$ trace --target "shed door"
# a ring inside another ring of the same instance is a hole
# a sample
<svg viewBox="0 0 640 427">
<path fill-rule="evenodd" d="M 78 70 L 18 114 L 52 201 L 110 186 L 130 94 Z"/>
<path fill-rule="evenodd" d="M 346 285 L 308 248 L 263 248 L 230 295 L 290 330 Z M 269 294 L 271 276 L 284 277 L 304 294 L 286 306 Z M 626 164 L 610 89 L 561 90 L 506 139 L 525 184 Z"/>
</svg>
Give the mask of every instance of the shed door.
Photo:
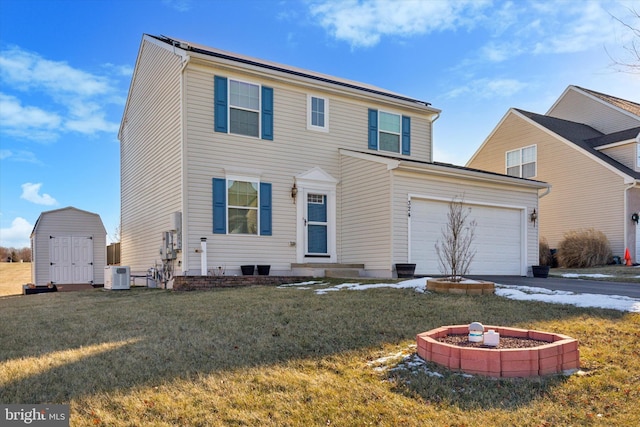
<svg viewBox="0 0 640 427">
<path fill-rule="evenodd" d="M 52 283 L 67 284 L 74 284 L 93 283 L 93 240 L 91 236 L 52 236 L 50 239 L 50 275 Z"/>
<path fill-rule="evenodd" d="M 523 210 L 491 206 L 471 205 L 472 209 L 468 219 L 477 221 L 473 246 L 476 250 L 476 255 L 470 266 L 469 274 L 482 275 L 524 275 L 526 267 L 524 260 L 524 224 Z M 441 274 L 435 249 L 436 242 L 442 239 L 442 229 L 447 222 L 449 203 L 440 201 L 413 199 L 411 205 L 411 219 L 410 262 L 416 263 L 416 273 L 434 275 Z"/>
</svg>

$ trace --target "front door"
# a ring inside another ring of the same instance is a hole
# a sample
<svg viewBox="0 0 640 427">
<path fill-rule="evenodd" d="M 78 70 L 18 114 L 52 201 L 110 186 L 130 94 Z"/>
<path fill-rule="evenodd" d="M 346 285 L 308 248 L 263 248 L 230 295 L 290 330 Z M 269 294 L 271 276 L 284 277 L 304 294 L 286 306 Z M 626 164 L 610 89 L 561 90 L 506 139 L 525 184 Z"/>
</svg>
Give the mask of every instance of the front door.
<svg viewBox="0 0 640 427">
<path fill-rule="evenodd" d="M 329 257 L 328 248 L 328 227 L 327 204 L 327 195 L 322 193 L 312 192 L 306 193 L 306 216 L 305 220 L 306 228 L 306 243 L 305 247 L 306 251 L 305 256 L 310 257 Z"/>
</svg>

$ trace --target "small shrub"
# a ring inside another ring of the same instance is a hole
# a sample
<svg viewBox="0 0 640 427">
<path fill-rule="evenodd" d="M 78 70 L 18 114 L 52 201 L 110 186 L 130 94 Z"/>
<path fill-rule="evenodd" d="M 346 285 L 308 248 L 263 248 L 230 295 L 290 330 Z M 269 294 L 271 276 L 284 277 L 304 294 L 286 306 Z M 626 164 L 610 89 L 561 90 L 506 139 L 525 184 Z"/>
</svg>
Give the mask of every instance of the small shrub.
<svg viewBox="0 0 640 427">
<path fill-rule="evenodd" d="M 557 255 L 559 265 L 566 268 L 585 268 L 609 264 L 612 258 L 612 253 L 609 242 L 605 234 L 592 228 L 583 230 L 572 230 L 566 233 L 559 245 Z"/>
<path fill-rule="evenodd" d="M 539 266 L 551 266 L 553 257 L 547 240 L 544 236 L 539 241 Z"/>
</svg>

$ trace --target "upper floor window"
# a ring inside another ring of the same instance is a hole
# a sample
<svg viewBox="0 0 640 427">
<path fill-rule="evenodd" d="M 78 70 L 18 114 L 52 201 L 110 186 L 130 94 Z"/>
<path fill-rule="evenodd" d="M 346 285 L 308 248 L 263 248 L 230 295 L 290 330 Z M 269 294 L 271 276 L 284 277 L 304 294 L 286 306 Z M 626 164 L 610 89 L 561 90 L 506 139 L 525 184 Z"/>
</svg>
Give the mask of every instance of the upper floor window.
<svg viewBox="0 0 640 427">
<path fill-rule="evenodd" d="M 268 87 L 253 83 L 230 79 L 220 76 L 214 76 L 214 131 L 219 132 L 236 134 L 271 140 L 273 140 L 273 89 Z"/>
<path fill-rule="evenodd" d="M 259 85 L 233 80 L 229 80 L 229 132 L 248 136 L 259 137 L 260 107 L 260 89 Z"/>
<path fill-rule="evenodd" d="M 636 167 L 639 168 L 640 168 L 640 144 L 638 143 L 636 143 L 636 152 L 637 158 Z"/>
<path fill-rule="evenodd" d="M 537 154 L 537 149 L 535 145 L 530 146 L 515 150 L 509 151 L 506 154 L 506 173 L 509 175 L 524 178 L 530 178 L 536 176 Z"/>
<path fill-rule="evenodd" d="M 308 129 L 328 131 L 328 99 L 310 95 L 308 97 L 307 107 Z"/>
<path fill-rule="evenodd" d="M 411 137 L 411 131 L 410 127 L 411 121 L 410 117 L 394 113 L 375 110 L 376 109 L 369 109 L 369 118 L 368 149 L 386 151 L 406 155 L 410 155 Z"/>
</svg>

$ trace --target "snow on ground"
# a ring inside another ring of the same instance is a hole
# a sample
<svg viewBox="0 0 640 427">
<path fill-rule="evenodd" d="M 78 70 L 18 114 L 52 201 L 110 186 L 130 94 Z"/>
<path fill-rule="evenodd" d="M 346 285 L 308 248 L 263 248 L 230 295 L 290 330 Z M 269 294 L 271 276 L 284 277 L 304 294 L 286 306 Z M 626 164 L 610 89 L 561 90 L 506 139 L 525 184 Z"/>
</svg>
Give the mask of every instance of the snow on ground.
<svg viewBox="0 0 640 427">
<path fill-rule="evenodd" d="M 640 313 L 640 299 L 617 295 L 583 294 L 566 291 L 552 290 L 536 287 L 500 285 L 496 283 L 496 295 L 516 300 L 532 300 L 550 303 L 569 304 L 581 307 L 593 307 Z M 345 283 L 329 287 L 327 282 L 312 281 L 279 286 L 283 288 L 292 287 L 299 289 L 314 289 L 315 293 L 320 295 L 343 290 L 361 290 L 379 288 L 406 289 L 413 289 L 417 292 L 426 292 L 426 278 L 419 278 L 393 283 L 379 283 L 371 284 Z"/>
<path fill-rule="evenodd" d="M 612 275 L 602 274 L 586 274 L 570 273 L 566 273 L 561 275 L 563 276 L 561 277 L 568 278 L 585 278 L 583 277 L 590 278 L 605 278 L 616 277 Z"/>
</svg>

